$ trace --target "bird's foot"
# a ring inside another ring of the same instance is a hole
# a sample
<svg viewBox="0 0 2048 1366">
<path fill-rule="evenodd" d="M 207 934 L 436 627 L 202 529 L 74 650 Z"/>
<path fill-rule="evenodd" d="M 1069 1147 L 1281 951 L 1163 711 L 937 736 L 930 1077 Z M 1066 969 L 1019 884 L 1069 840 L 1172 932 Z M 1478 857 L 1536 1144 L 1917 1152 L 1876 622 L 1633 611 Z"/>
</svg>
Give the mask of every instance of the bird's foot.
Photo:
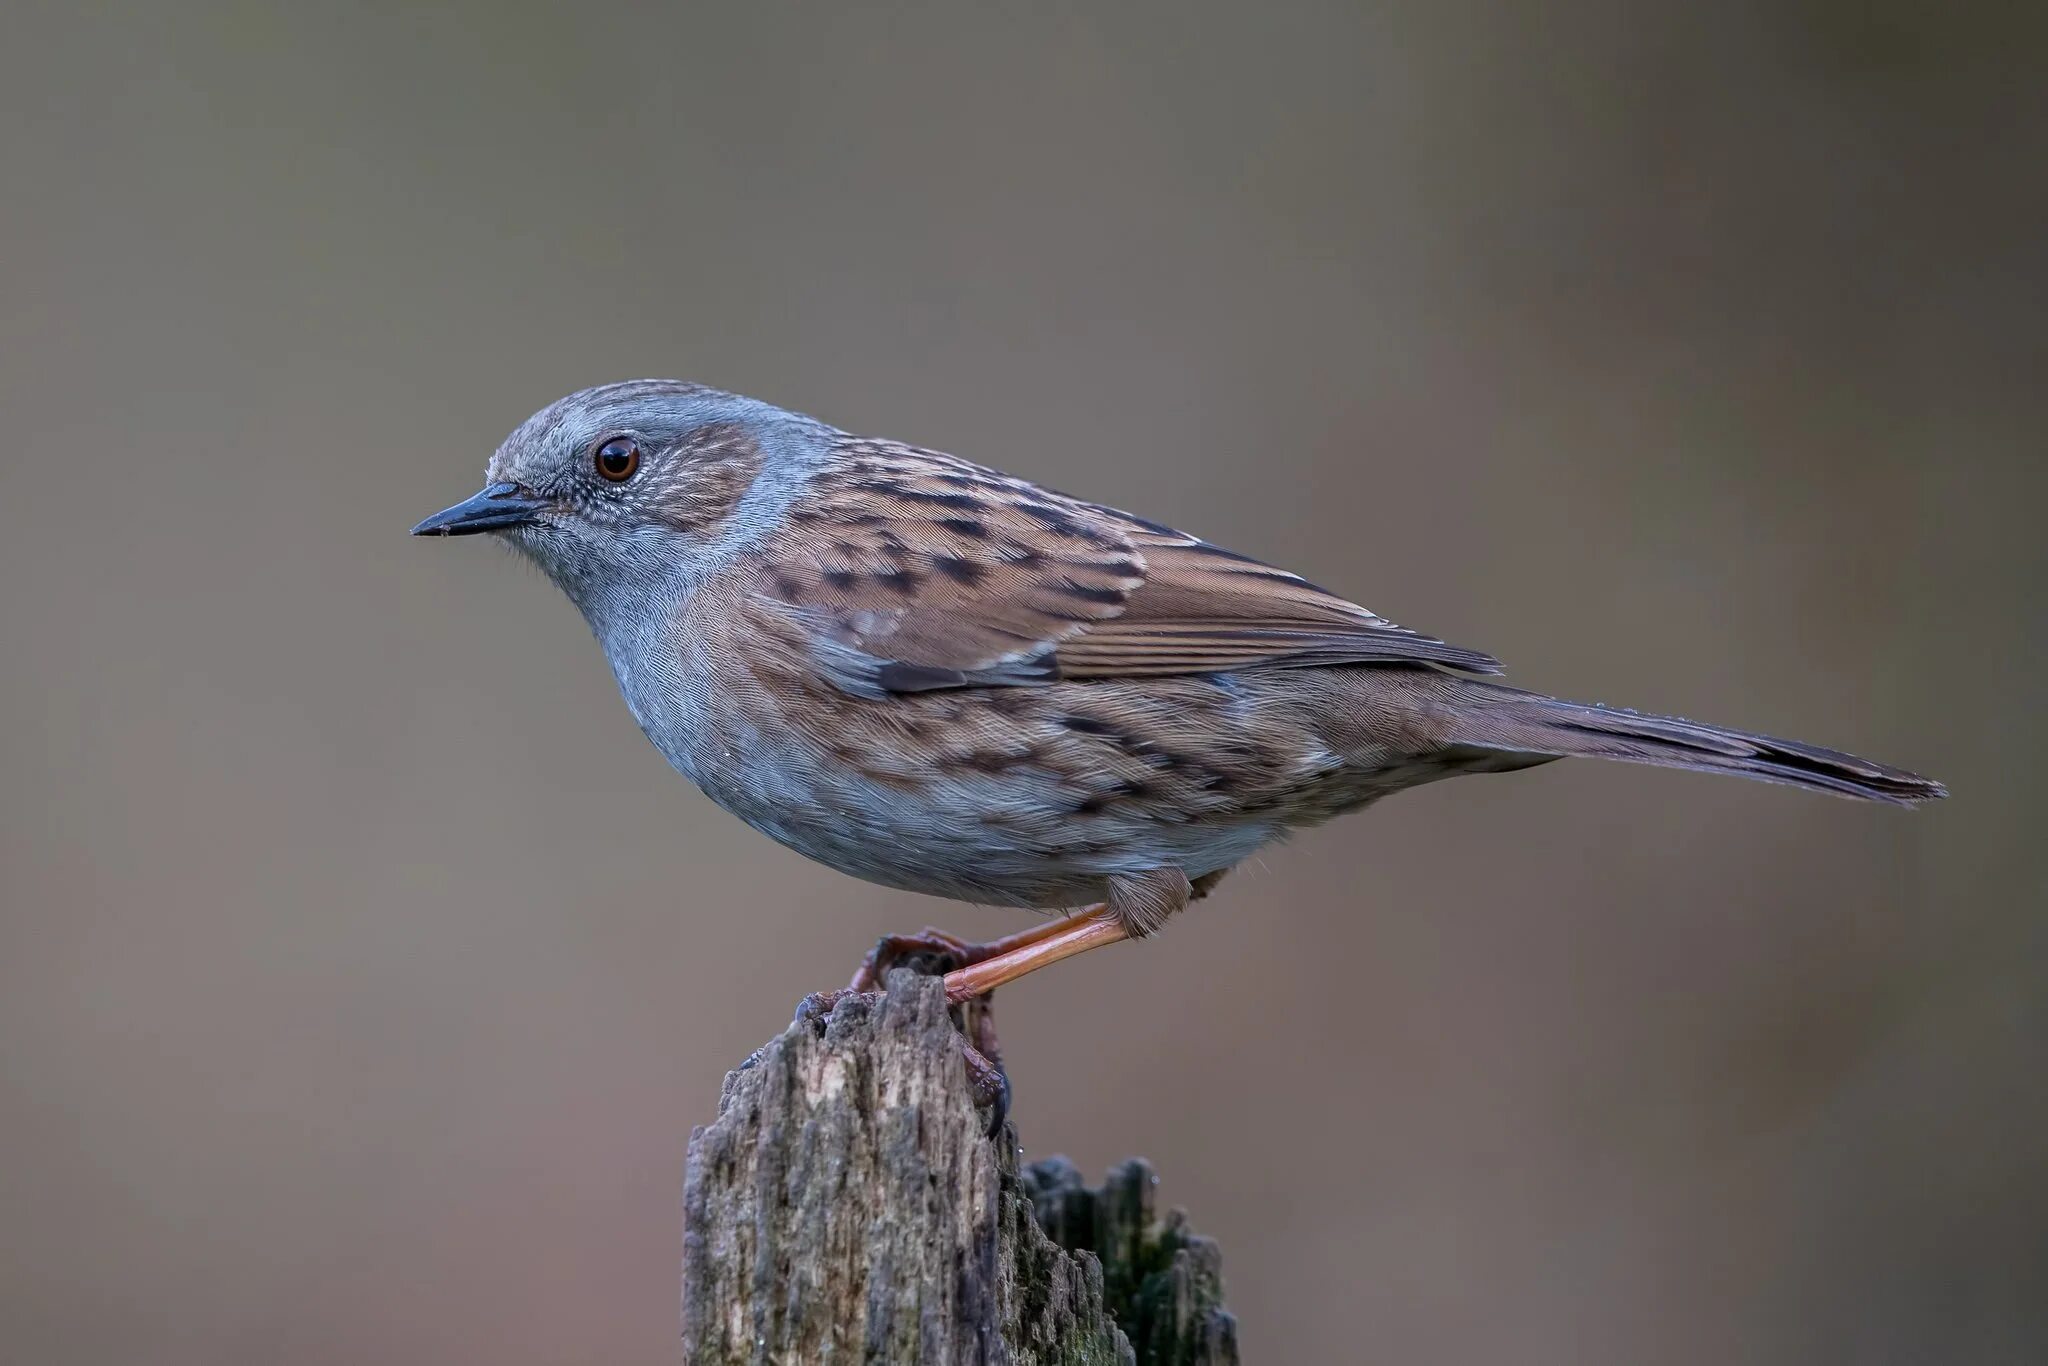
<svg viewBox="0 0 2048 1366">
<path fill-rule="evenodd" d="M 808 995 L 797 1006 L 795 1018 L 822 1027 L 825 1019 L 841 1002 L 856 996 L 880 997 L 889 971 L 902 966 L 923 975 L 941 976 L 981 961 L 1000 951 L 1003 946 L 974 944 L 932 927 L 915 934 L 884 936 L 866 956 L 847 987 Z M 988 1134 L 998 1135 L 1010 1109 L 1011 1087 L 1004 1068 L 987 995 L 970 1000 L 949 1002 L 950 1014 L 961 1036 L 962 1058 L 974 1104 L 988 1114 Z"/>
<path fill-rule="evenodd" d="M 996 950 L 996 946 L 973 943 L 933 927 L 927 927 L 914 935 L 884 935 L 868 953 L 853 975 L 850 988 L 857 990 L 877 990 L 891 967 L 907 967 L 926 975 L 942 975 L 983 960 Z"/>
<path fill-rule="evenodd" d="M 975 943 L 931 926 L 915 934 L 883 936 L 873 947 L 853 976 L 852 988 L 873 990 L 894 967 L 905 967 L 930 975 L 949 975 L 1006 951 L 1009 942 Z M 1011 1090 L 994 1025 L 990 993 L 972 999 L 952 1001 L 951 1014 L 962 1035 L 963 1059 L 977 1108 L 988 1110 L 990 1136 L 999 1132 L 1008 1112 Z"/>
<path fill-rule="evenodd" d="M 962 1054 L 970 1090 L 977 1110 L 986 1111 L 986 1134 L 993 1139 L 1000 1134 L 1009 1112 L 1011 1100 L 1011 1086 L 1006 1072 L 998 1061 L 992 1060 L 963 1036 Z"/>
<path fill-rule="evenodd" d="M 822 1032 L 824 1021 L 839 1004 L 848 999 L 859 996 L 880 997 L 880 988 L 850 987 L 810 993 L 800 1000 L 793 1015 L 792 1023 L 809 1023 Z"/>
</svg>

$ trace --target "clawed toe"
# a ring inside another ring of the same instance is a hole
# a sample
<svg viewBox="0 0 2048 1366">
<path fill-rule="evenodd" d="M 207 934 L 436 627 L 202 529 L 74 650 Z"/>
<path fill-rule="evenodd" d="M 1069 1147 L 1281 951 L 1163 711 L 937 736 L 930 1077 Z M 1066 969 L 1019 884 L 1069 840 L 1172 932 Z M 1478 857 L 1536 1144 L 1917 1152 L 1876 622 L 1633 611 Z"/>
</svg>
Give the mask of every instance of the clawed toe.
<svg viewBox="0 0 2048 1366">
<path fill-rule="evenodd" d="M 855 996 L 880 996 L 878 991 L 853 987 L 811 993 L 800 1000 L 793 1015 L 793 1023 L 810 1023 L 821 1028 L 826 1017 L 842 1002 Z"/>
<path fill-rule="evenodd" d="M 987 1110 L 987 1135 L 992 1138 L 1000 1134 L 1009 1112 L 1012 1096 L 1010 1081 L 1004 1069 L 963 1037 L 962 1054 L 970 1088 L 977 1110 Z"/>
<path fill-rule="evenodd" d="M 1111 902 L 1074 916 L 1052 918 L 1032 928 L 990 943 L 974 944 L 932 927 L 913 935 L 885 935 L 865 957 L 847 989 L 808 996 L 798 1008 L 797 1019 L 819 1022 L 846 997 L 880 992 L 889 970 L 901 966 L 926 975 L 942 975 L 953 1020 L 961 1034 L 964 1064 L 975 1104 L 988 1110 L 990 1136 L 999 1133 L 1007 1117 L 1011 1095 L 995 1034 L 990 997 L 995 988 L 1027 973 L 1080 952 L 1119 941 L 1134 933 L 1126 902 L 1150 885 L 1133 889 L 1120 879 L 1113 881 Z M 1172 909 L 1185 900 L 1190 884 L 1175 871 L 1179 894 Z"/>
<path fill-rule="evenodd" d="M 880 1001 L 887 972 L 901 966 L 926 975 L 943 975 L 982 960 L 988 953 L 987 946 L 973 944 L 931 927 L 916 935 L 887 935 L 876 943 L 847 987 L 812 993 L 800 1000 L 793 1021 L 823 1031 L 825 1019 L 843 1002 L 858 996 Z M 1000 1133 L 1009 1113 L 1012 1089 L 1003 1067 L 989 1002 L 983 994 L 974 1000 L 951 1000 L 951 1014 L 960 1034 L 961 1055 L 971 1097 L 977 1109 L 987 1113 L 987 1132 L 992 1138 Z"/>
<path fill-rule="evenodd" d="M 882 937 L 868 953 L 853 976 L 852 987 L 869 991 L 879 987 L 891 967 L 904 966 L 928 974 L 942 974 L 975 962 L 985 952 L 982 947 L 935 928 L 928 927 L 914 935 L 887 935 Z"/>
</svg>

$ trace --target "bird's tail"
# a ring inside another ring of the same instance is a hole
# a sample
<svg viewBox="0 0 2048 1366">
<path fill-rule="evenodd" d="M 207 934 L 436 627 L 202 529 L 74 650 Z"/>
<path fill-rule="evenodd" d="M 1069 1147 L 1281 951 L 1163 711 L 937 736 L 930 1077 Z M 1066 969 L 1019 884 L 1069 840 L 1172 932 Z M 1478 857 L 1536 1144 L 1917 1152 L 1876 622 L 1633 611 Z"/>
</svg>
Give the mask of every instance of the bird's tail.
<svg viewBox="0 0 2048 1366">
<path fill-rule="evenodd" d="M 1860 799 L 1910 805 L 1947 796 L 1946 788 L 1934 780 L 1843 752 L 1681 719 L 1559 699 L 1477 680 L 1462 680 L 1447 736 L 1454 742 L 1501 753 L 1549 757 L 1595 757 L 1708 772 L 1721 772 Z"/>
</svg>

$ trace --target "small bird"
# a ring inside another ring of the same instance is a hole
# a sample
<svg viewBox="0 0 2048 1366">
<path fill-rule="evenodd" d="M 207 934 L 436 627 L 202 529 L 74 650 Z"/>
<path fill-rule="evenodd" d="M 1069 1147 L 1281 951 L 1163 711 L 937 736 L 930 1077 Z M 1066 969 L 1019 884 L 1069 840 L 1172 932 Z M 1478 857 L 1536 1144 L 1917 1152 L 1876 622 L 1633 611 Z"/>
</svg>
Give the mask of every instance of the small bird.
<svg viewBox="0 0 2048 1366">
<path fill-rule="evenodd" d="M 1668 717 L 1558 699 L 1494 682 L 1496 659 L 1399 626 L 1292 573 L 1150 520 L 1059 493 L 940 452 L 858 436 L 757 400 L 682 381 L 640 380 L 586 389 L 547 406 L 519 426 L 489 459 L 484 490 L 413 527 L 417 535 L 497 534 L 538 564 L 580 609 L 604 650 L 635 721 L 671 764 L 727 811 L 795 851 L 872 883 L 976 903 L 1087 911 L 978 946 L 932 932 L 901 942 L 943 948 L 959 966 L 945 977 L 949 998 L 962 1002 L 1073 953 L 1153 932 L 1259 848 L 1390 794 L 1452 775 L 1514 771 L 1574 756 L 1724 773 L 1905 806 L 1947 795 L 1936 781 L 1835 750 Z"/>
</svg>

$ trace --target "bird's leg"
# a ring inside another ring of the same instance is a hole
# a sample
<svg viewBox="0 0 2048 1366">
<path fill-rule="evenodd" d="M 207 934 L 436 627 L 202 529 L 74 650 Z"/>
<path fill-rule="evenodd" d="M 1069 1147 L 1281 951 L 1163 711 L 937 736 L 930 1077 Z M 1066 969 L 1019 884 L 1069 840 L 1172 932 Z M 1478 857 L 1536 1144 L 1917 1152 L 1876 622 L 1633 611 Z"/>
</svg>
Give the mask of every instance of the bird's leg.
<svg viewBox="0 0 2048 1366">
<path fill-rule="evenodd" d="M 1060 932 L 1070 922 L 1056 916 L 1030 929 L 987 943 L 972 943 L 932 927 L 913 935 L 884 936 L 869 952 L 846 988 L 807 996 L 797 1009 L 798 1019 L 821 1020 L 849 996 L 879 992 L 891 967 L 904 966 L 927 973 L 941 973 L 1019 951 Z M 988 1112 L 988 1134 L 999 1134 L 1010 1107 L 1011 1087 L 1001 1059 L 990 998 L 984 992 L 971 999 L 948 995 L 951 1014 L 961 1034 L 962 1060 L 975 1106 Z"/>
<path fill-rule="evenodd" d="M 1065 917 L 1051 917 L 1036 926 L 993 941 L 973 943 L 930 926 L 915 935 L 883 936 L 867 954 L 847 988 L 806 998 L 803 1009 L 821 1016 L 849 994 L 880 991 L 889 968 L 903 965 L 930 972 L 947 972 L 1022 950 L 1059 933 L 1069 923 Z M 1010 1085 L 1002 1064 L 990 997 L 984 993 L 971 1000 L 949 996 L 957 1026 L 961 1029 L 963 1060 L 976 1105 L 990 1110 L 990 1134 L 999 1131 L 1009 1109 Z"/>
<path fill-rule="evenodd" d="M 973 943 L 929 926 L 918 934 L 885 936 L 870 950 L 845 989 L 811 994 L 798 1006 L 797 1017 L 821 1021 L 841 1001 L 852 995 L 880 992 L 889 969 L 902 965 L 927 973 L 942 973 L 1023 949 L 1060 931 L 1068 922 L 1057 916 L 1026 930 L 986 943 Z M 985 993 L 970 1001 L 948 995 L 954 1021 L 961 1034 L 962 1059 L 974 1104 L 988 1113 L 988 1133 L 999 1133 L 1009 1110 L 1011 1087 L 1001 1061 L 991 1002 Z"/>
<path fill-rule="evenodd" d="M 906 963 L 926 971 L 943 970 L 947 999 L 962 1035 L 962 1057 L 976 1105 L 990 1108 L 989 1133 L 999 1132 L 1009 1108 L 1010 1086 L 1001 1062 L 989 996 L 997 986 L 1089 949 L 1154 932 L 1192 897 L 1208 890 L 1219 875 L 1205 876 L 1195 888 L 1178 869 L 1161 869 L 1144 875 L 1111 877 L 1109 900 L 1074 916 L 1055 918 L 1001 939 L 976 945 L 930 927 L 916 935 L 883 937 L 867 955 L 847 988 L 808 996 L 798 1009 L 799 1018 L 821 1019 L 845 997 L 879 990 L 889 968 Z"/>
<path fill-rule="evenodd" d="M 798 1014 L 822 1017 L 841 1001 L 853 995 L 881 992 L 889 969 L 903 965 L 928 975 L 939 975 L 1016 946 L 1058 928 L 1061 921 L 1057 917 L 1024 932 L 987 943 L 973 943 L 931 926 L 910 935 L 883 935 L 867 953 L 846 987 L 809 994 L 800 1004 Z"/>
<path fill-rule="evenodd" d="M 934 961 L 940 972 L 961 968 L 1028 946 L 1060 931 L 1067 918 L 1056 916 L 1026 930 L 991 941 L 976 944 L 930 926 L 914 935 L 885 936 L 870 950 L 851 980 L 849 991 L 878 990 L 889 968 L 904 964 L 904 960 L 922 958 Z"/>
<path fill-rule="evenodd" d="M 1124 939 L 1149 935 L 1190 900 L 1205 896 L 1225 874 L 1221 869 L 1189 882 L 1177 869 L 1163 869 L 1147 874 L 1112 878 L 1110 900 L 1070 916 L 1053 917 L 1028 929 L 995 940 L 975 943 L 930 926 L 914 935 L 884 935 L 866 955 L 847 988 L 806 998 L 828 1005 L 852 993 L 878 991 L 889 968 L 920 958 L 944 971 L 950 1000 L 961 1001 L 990 994 L 995 987 L 1077 953 Z"/>
<path fill-rule="evenodd" d="M 961 1002 L 986 996 L 999 986 L 1065 958 L 1127 938 L 1129 934 L 1119 917 L 1107 904 L 1055 922 L 1052 932 L 944 975 L 948 1001 Z"/>
<path fill-rule="evenodd" d="M 1228 870 L 1217 870 L 1187 882 L 1170 869 L 1139 877 L 1116 879 L 1110 900 L 1070 916 L 1054 916 L 1028 929 L 992 941 L 972 942 L 931 926 L 913 935 L 891 935 L 880 938 L 857 969 L 846 992 L 878 991 L 889 968 L 922 958 L 948 974 L 1037 947 L 1072 932 L 1078 922 L 1105 912 L 1114 912 L 1127 927 L 1127 937 L 1141 937 L 1151 932 L 1189 900 L 1201 899 L 1214 889 Z M 1035 968 L 1098 944 L 1090 942 L 1035 961 Z M 1028 967 L 1002 979 L 1007 981 L 1035 969 Z M 976 994 L 987 995 L 992 985 Z M 835 999 L 844 993 L 828 993 Z"/>
<path fill-rule="evenodd" d="M 1002 951 L 945 974 L 948 1000 L 959 1002 L 987 995 L 997 987 L 1065 958 L 1124 939 L 1147 936 L 1162 926 L 1167 918 L 1185 905 L 1191 894 L 1191 885 L 1181 870 L 1168 868 L 1136 876 L 1112 877 L 1108 901 L 1096 908 L 1016 937 Z"/>
</svg>

